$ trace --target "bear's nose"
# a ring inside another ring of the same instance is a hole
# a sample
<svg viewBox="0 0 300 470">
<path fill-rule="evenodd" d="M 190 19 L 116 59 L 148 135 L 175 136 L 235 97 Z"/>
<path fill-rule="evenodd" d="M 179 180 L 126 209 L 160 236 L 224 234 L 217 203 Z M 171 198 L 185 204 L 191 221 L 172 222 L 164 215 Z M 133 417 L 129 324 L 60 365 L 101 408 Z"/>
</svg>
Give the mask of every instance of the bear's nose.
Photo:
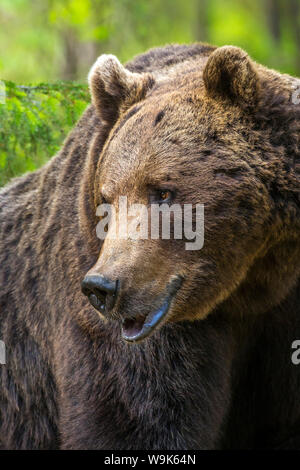
<svg viewBox="0 0 300 470">
<path fill-rule="evenodd" d="M 116 298 L 118 281 L 112 281 L 100 275 L 87 275 L 83 280 L 81 285 L 83 294 L 85 294 L 88 298 L 93 307 L 100 311 L 102 314 L 107 313 L 113 308 Z"/>
</svg>

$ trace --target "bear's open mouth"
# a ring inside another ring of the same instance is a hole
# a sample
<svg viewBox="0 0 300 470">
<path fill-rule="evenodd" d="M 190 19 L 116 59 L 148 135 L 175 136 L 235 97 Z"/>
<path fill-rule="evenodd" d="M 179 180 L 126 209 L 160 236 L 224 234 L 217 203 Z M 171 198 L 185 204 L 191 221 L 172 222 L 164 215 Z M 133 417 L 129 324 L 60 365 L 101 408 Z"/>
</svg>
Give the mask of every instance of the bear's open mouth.
<svg viewBox="0 0 300 470">
<path fill-rule="evenodd" d="M 137 342 L 142 340 L 149 336 L 153 332 L 166 316 L 170 308 L 171 302 L 175 295 L 178 290 L 181 286 L 183 279 L 181 276 L 177 276 L 167 287 L 167 294 L 164 300 L 159 308 L 153 311 L 146 315 L 138 315 L 133 318 L 125 318 L 122 323 L 122 327 L 121 332 L 123 339 L 129 342 Z"/>
<path fill-rule="evenodd" d="M 144 326 L 147 315 L 140 315 L 135 318 L 128 318 L 122 321 L 122 336 L 125 340 L 130 341 L 134 341 L 137 336 L 141 339 L 140 334 Z"/>
</svg>

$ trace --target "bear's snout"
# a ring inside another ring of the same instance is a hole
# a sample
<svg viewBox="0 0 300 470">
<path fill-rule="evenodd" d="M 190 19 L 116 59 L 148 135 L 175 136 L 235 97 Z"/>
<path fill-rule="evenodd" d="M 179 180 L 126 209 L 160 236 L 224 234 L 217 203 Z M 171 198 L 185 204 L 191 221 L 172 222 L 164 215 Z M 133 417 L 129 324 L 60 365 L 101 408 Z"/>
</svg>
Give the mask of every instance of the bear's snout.
<svg viewBox="0 0 300 470">
<path fill-rule="evenodd" d="M 117 295 L 118 281 L 112 281 L 98 274 L 92 275 L 87 275 L 83 280 L 81 285 L 83 294 L 87 296 L 89 300 L 93 307 L 103 314 L 108 313 L 114 306 Z"/>
</svg>

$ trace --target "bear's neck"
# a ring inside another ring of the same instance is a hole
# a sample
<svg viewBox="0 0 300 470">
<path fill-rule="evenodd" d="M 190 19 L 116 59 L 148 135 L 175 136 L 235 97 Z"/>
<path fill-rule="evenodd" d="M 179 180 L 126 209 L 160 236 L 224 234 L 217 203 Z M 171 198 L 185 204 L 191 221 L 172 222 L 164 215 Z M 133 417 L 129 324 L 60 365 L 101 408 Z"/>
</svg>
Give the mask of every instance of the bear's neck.
<svg viewBox="0 0 300 470">
<path fill-rule="evenodd" d="M 283 241 L 275 245 L 262 257 L 258 259 L 249 270 L 245 279 L 230 297 L 221 305 L 222 311 L 235 315 L 254 315 L 272 311 L 275 308 L 292 298 L 297 304 L 299 309 L 300 301 L 300 245 L 299 241 L 295 239 Z"/>
</svg>

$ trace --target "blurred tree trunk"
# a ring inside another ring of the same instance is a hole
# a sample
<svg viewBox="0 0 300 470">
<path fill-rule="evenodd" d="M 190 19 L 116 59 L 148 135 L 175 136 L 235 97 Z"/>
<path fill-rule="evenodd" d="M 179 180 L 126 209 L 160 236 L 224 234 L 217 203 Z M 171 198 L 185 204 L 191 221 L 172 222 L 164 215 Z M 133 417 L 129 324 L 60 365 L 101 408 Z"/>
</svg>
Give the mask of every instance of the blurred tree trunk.
<svg viewBox="0 0 300 470">
<path fill-rule="evenodd" d="M 195 8 L 194 31 L 194 36 L 196 41 L 205 42 L 209 41 L 208 29 L 207 4 L 207 0 L 194 0 L 195 2 Z"/>
<path fill-rule="evenodd" d="M 74 31 L 70 30 L 71 29 L 66 29 L 61 32 L 64 50 L 64 60 L 63 65 L 62 76 L 64 80 L 74 80 L 78 78 L 78 59 L 79 42 L 75 35 Z"/>
<path fill-rule="evenodd" d="M 276 43 L 280 43 L 281 37 L 280 21 L 281 15 L 280 0 L 267 0 L 266 5 L 267 12 L 267 17 L 271 34 L 273 38 Z"/>
</svg>

